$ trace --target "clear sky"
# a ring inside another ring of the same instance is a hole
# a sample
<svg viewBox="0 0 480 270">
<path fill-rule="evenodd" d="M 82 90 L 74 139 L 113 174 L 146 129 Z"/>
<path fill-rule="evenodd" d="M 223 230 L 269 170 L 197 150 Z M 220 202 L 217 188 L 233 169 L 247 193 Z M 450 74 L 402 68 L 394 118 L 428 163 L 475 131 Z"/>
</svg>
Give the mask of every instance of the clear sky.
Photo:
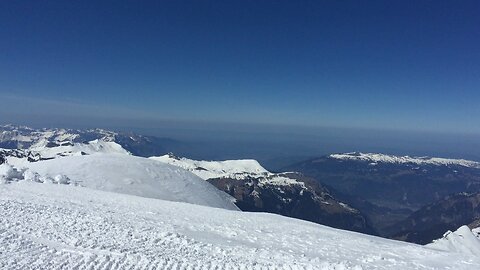
<svg viewBox="0 0 480 270">
<path fill-rule="evenodd" d="M 4 101 L 0 107 L 1 122 L 33 122 L 43 119 L 107 122 L 111 119 L 136 121 L 142 119 L 176 121 L 297 125 L 315 127 L 329 126 L 352 128 L 392 129 L 480 134 L 480 1 L 258 1 L 239 0 L 235 1 L 34 1 L 0 1 L 0 98 Z"/>
</svg>

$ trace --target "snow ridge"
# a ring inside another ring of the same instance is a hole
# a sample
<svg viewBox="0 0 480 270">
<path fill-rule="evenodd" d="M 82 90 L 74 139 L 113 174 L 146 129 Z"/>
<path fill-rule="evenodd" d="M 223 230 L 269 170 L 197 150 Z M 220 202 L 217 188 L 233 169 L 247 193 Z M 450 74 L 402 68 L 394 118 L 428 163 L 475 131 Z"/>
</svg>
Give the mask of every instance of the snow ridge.
<svg viewBox="0 0 480 270">
<path fill-rule="evenodd" d="M 376 153 L 372 153 L 350 152 L 352 153 L 334 154 L 329 155 L 330 158 L 341 160 L 352 160 L 369 162 L 373 165 L 376 165 L 376 163 L 384 163 L 405 164 L 428 165 L 444 166 L 455 165 L 472 168 L 480 169 L 480 162 L 462 159 L 454 159 L 431 157 L 421 157 L 399 156 L 389 155 Z"/>
<path fill-rule="evenodd" d="M 261 166 L 257 161 L 252 159 L 238 160 L 214 161 L 198 161 L 182 157 L 182 158 L 177 157 L 172 154 L 169 154 L 157 157 L 150 157 L 150 159 L 177 166 L 192 172 L 205 180 L 213 178 L 222 178 L 231 177 L 235 178 L 239 177 L 239 180 L 242 176 L 246 177 L 249 176 L 268 175 L 269 173 L 266 169 Z"/>
<path fill-rule="evenodd" d="M 300 185 L 304 186 L 304 183 L 292 178 L 288 177 L 288 173 L 271 173 L 260 165 L 258 161 L 252 159 L 238 160 L 212 161 L 199 161 L 186 158 L 180 158 L 170 153 L 170 154 L 157 157 L 150 157 L 150 159 L 173 165 L 187 170 L 195 174 L 205 180 L 219 178 L 229 178 L 239 180 L 244 180 L 248 178 L 259 178 L 261 184 L 278 185 Z"/>
</svg>

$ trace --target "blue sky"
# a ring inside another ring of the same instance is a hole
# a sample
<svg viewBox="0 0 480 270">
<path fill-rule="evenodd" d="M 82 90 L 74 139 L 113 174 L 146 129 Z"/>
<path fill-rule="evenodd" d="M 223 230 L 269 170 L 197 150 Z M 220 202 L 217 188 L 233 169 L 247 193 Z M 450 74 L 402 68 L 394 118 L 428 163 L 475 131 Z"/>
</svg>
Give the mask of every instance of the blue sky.
<svg viewBox="0 0 480 270">
<path fill-rule="evenodd" d="M 114 119 L 131 123 L 146 119 L 151 121 L 233 123 L 384 129 L 480 134 L 480 28 L 480 1 L 258 1 L 100 1 L 5 1 L 0 2 L 0 93 L 4 102 L 0 109 L 0 121 L 34 123 L 42 119 L 59 123 L 77 121 L 102 125 Z"/>
</svg>

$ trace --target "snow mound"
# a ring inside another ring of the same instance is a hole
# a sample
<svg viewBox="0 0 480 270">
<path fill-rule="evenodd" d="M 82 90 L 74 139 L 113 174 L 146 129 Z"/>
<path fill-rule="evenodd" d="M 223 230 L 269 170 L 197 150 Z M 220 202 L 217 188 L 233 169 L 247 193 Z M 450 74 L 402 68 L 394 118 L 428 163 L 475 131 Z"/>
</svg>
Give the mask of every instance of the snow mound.
<svg viewBox="0 0 480 270">
<path fill-rule="evenodd" d="M 436 240 L 432 243 L 426 246 L 437 249 L 442 250 L 461 253 L 468 254 L 480 257 L 480 241 L 474 233 L 468 226 L 464 225 L 458 229 L 454 232 L 449 231 L 444 234 L 443 238 Z"/>
<path fill-rule="evenodd" d="M 258 161 L 250 159 L 240 160 L 212 161 L 200 161 L 183 158 L 179 158 L 170 154 L 157 157 L 150 157 L 150 159 L 177 166 L 192 172 L 204 180 L 215 178 L 219 178 L 234 177 L 240 175 L 266 175 L 270 173 L 258 163 Z"/>
<path fill-rule="evenodd" d="M 26 181 L 42 183 L 68 184 L 76 184 L 71 181 L 67 176 L 63 175 L 57 175 L 50 177 L 40 176 L 39 174 L 28 169 L 23 169 L 19 170 L 11 165 L 5 163 L 0 165 L 0 183 L 5 184 L 22 181 Z"/>
<path fill-rule="evenodd" d="M 408 163 L 420 165 L 435 165 L 439 166 L 446 165 L 457 165 L 471 168 L 475 168 L 480 169 L 480 162 L 462 159 L 449 159 L 445 158 L 425 157 L 396 156 L 392 155 L 381 154 L 373 153 L 365 153 L 354 152 L 350 153 L 338 154 L 333 154 L 328 157 L 341 160 L 355 160 L 369 162 L 373 165 L 378 162 L 383 163 L 387 163 L 406 164 Z"/>
<path fill-rule="evenodd" d="M 26 164 L 28 168 L 44 177 L 49 177 L 59 182 L 72 181 L 82 186 L 100 190 L 127 194 L 164 200 L 184 202 L 220 208 L 236 210 L 233 199 L 228 195 L 218 190 L 213 186 L 189 172 L 177 167 L 144 158 L 121 154 L 98 154 L 66 157 Z M 65 179 L 60 176 L 65 176 Z"/>
<path fill-rule="evenodd" d="M 339 230 L 303 221 L 270 214 L 232 211 L 183 203 L 158 200 L 96 190 L 70 185 L 48 185 L 22 181 L 9 185 L 0 185 L 0 269 L 176 269 L 180 270 L 215 269 L 374 269 L 480 269 L 480 257 L 471 255 L 437 250 L 422 246 Z"/>
</svg>

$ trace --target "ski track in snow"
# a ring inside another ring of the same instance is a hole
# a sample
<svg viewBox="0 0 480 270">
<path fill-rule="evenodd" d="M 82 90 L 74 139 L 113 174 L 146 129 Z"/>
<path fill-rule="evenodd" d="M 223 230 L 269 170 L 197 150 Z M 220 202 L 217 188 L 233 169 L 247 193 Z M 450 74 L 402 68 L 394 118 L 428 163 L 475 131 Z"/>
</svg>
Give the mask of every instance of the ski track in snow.
<svg viewBox="0 0 480 270">
<path fill-rule="evenodd" d="M 66 185 L 42 184 L 24 181 L 0 186 L 0 269 L 208 269 L 449 269 L 480 269 L 480 259 L 462 254 L 435 250 L 416 245 L 383 239 L 340 230 L 270 214 L 254 213 L 245 213 L 176 202 L 171 202 L 113 193 Z"/>
</svg>

